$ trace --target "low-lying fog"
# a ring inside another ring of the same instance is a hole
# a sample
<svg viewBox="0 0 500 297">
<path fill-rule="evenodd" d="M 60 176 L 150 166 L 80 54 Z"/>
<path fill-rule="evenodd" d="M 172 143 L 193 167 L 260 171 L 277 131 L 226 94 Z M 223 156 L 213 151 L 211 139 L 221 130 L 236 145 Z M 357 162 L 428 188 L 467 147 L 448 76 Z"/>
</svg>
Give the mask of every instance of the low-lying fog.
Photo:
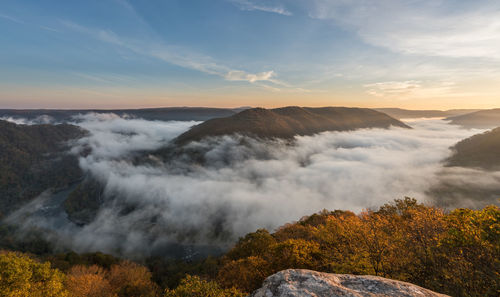
<svg viewBox="0 0 500 297">
<path fill-rule="evenodd" d="M 131 164 L 130 156 L 159 149 L 196 122 L 163 122 L 121 118 L 111 114 L 104 115 L 88 114 L 79 117 L 75 123 L 91 132 L 89 136 L 78 141 L 72 152 L 77 152 L 87 145 L 93 149 L 89 156 L 79 158 L 82 169 L 105 185 L 106 196 L 113 200 L 101 209 L 93 223 L 80 227 L 69 223 L 56 225 L 51 217 L 34 216 L 24 224 L 52 228 L 51 239 L 79 252 L 96 250 L 133 256 L 148 255 L 169 243 L 181 242 L 187 244 L 229 246 L 240 236 L 260 228 L 274 229 L 283 224 L 322 210 L 346 209 L 358 212 L 366 208 L 377 207 L 394 199 L 409 196 L 424 202 L 433 203 L 427 192 L 444 178 L 449 182 L 460 184 L 480 181 L 486 187 L 498 187 L 500 174 L 474 171 L 457 168 L 443 169 L 442 161 L 451 154 L 450 147 L 459 141 L 482 131 L 462 129 L 439 119 L 408 121 L 414 129 L 366 129 L 349 132 L 328 132 L 313 136 L 296 137 L 294 145 L 278 141 L 266 141 L 236 137 L 221 137 L 190 145 L 194 148 L 203 148 L 208 163 L 204 166 L 192 164 L 187 157 L 179 156 L 175 162 L 167 164 L 154 157 L 152 162 Z M 125 214 L 120 206 L 124 201 L 136 207 Z M 40 207 L 40 203 L 32 203 L 31 207 Z M 22 212 L 29 212 L 29 205 Z"/>
</svg>

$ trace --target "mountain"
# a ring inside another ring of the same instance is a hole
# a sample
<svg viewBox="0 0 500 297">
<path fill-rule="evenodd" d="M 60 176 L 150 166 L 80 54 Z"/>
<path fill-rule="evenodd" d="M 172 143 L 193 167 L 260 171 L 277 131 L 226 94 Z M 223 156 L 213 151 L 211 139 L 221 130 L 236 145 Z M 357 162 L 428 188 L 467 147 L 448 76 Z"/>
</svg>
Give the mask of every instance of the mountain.
<svg viewBox="0 0 500 297">
<path fill-rule="evenodd" d="M 463 115 L 449 117 L 445 120 L 451 121 L 451 124 L 461 125 L 467 128 L 491 128 L 500 126 L 500 108 L 496 109 L 482 110 L 479 111 Z"/>
<path fill-rule="evenodd" d="M 448 209 L 452 209 L 458 206 L 476 209 L 488 205 L 500 203 L 500 177 L 493 171 L 500 170 L 500 128 L 495 129 L 481 134 L 476 135 L 461 141 L 451 148 L 454 153 L 445 162 L 446 166 L 439 175 L 438 179 L 438 183 L 434 184 L 427 192 L 428 196 L 433 198 L 433 204 Z M 481 181 L 489 181 L 486 184 Z"/>
<path fill-rule="evenodd" d="M 249 297 L 298 297 L 305 296 L 328 297 L 353 296 L 392 296 L 421 297 L 444 297 L 448 295 L 439 294 L 410 283 L 393 280 L 375 276 L 365 275 L 335 274 L 318 272 L 304 269 L 288 269 L 272 275 L 265 280 L 261 288 L 253 292 Z"/>
<path fill-rule="evenodd" d="M 387 114 L 388 115 L 397 119 L 414 118 L 430 118 L 447 117 L 461 115 L 469 113 L 479 111 L 476 109 L 456 109 L 441 111 L 443 110 L 411 110 L 396 108 L 378 108 L 374 110 L 376 110 Z"/>
<path fill-rule="evenodd" d="M 66 124 L 54 125 L 20 125 L 0 120 L 0 218 L 19 206 L 37 196 L 47 189 L 54 189 L 63 188 L 81 178 L 82 174 L 79 167 L 77 158 L 69 154 L 63 154 L 69 148 L 65 143 L 85 135 L 85 131 L 76 126 Z"/>
<path fill-rule="evenodd" d="M 411 128 L 399 121 L 383 113 L 371 109 L 359 108 L 333 107 L 313 108 L 293 106 L 273 109 L 256 108 L 248 109 L 229 117 L 213 119 L 193 127 L 188 131 L 181 135 L 176 139 L 176 143 L 182 144 L 201 139 L 208 136 L 217 136 L 235 134 L 240 134 L 254 136 L 261 138 L 277 138 L 290 139 L 297 135 L 310 135 L 321 132 L 328 131 L 342 131 L 353 130 L 363 128 L 387 128 L 394 126 L 406 128 Z"/>
<path fill-rule="evenodd" d="M 203 121 L 214 118 L 225 117 L 235 114 L 237 112 L 230 109 L 218 108 L 190 107 L 170 107 L 166 108 L 131 109 L 103 110 L 96 109 L 82 110 L 63 110 L 41 109 L 26 110 L 4 109 L 0 110 L 0 117 L 6 118 L 10 117 L 15 119 L 20 118 L 42 123 L 50 119 L 56 122 L 66 122 L 73 121 L 73 117 L 78 114 L 95 113 L 113 113 L 122 116 L 128 116 L 146 119 L 147 120 L 154 120 L 169 121 L 173 120 L 180 121 Z"/>
<path fill-rule="evenodd" d="M 453 148 L 454 153 L 447 161 L 448 166 L 455 166 L 476 168 L 480 168 L 490 170 L 500 170 L 500 127 L 484 133 L 475 135 L 459 142 Z"/>
</svg>

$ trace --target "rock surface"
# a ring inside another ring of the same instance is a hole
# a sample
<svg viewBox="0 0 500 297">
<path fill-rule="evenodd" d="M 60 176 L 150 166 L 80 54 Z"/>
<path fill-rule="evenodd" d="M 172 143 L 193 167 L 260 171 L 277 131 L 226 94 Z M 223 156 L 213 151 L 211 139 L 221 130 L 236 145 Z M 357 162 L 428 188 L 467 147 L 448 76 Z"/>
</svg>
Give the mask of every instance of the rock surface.
<svg viewBox="0 0 500 297">
<path fill-rule="evenodd" d="M 362 276 L 343 274 L 335 274 L 323 273 L 307 270 L 295 270 L 292 269 L 279 272 L 267 278 L 264 282 L 262 287 L 251 294 L 249 297 L 324 297 L 347 296 L 357 297 L 360 296 L 383 296 L 432 297 L 445 296 L 406 282 L 397 281 L 374 276 Z"/>
</svg>

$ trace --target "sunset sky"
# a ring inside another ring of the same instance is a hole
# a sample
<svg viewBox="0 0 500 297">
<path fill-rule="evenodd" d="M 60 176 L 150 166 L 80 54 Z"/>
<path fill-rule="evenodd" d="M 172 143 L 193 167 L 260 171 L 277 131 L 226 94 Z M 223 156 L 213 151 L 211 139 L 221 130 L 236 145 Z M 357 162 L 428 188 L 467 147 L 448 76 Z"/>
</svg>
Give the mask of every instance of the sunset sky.
<svg viewBox="0 0 500 297">
<path fill-rule="evenodd" d="M 492 0 L 171 0 L 31 0 L 0 0 L 0 108 L 122 108 L 176 106 L 208 106 L 223 107 L 256 106 L 272 107 L 289 105 L 326 106 L 398 107 L 414 109 L 489 108 L 500 107 L 500 1 Z"/>
</svg>

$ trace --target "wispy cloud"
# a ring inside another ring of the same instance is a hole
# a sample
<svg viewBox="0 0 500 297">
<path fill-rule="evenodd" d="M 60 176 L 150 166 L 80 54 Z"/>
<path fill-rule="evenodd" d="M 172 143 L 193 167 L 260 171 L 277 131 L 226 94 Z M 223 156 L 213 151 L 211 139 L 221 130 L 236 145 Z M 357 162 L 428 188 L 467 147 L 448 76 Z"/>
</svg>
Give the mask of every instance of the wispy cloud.
<svg viewBox="0 0 500 297">
<path fill-rule="evenodd" d="M 411 1 L 388 0 L 384 1 L 360 0 L 341 1 L 319 0 L 311 0 L 310 17 L 324 19 L 330 19 L 356 33 L 367 43 L 402 53 L 432 56 L 457 57 L 476 57 L 500 59 L 500 2 L 496 1 L 479 0 L 469 3 L 458 3 L 452 0 L 435 1 L 431 0 Z"/>
<path fill-rule="evenodd" d="M 245 81 L 253 84 L 257 82 L 264 82 L 287 88 L 294 88 L 288 84 L 277 79 L 275 71 L 271 70 L 257 73 L 252 73 L 245 71 L 231 68 L 225 65 L 221 64 L 212 57 L 193 51 L 186 47 L 169 45 L 165 44 L 161 42 L 129 39 L 119 36 L 111 30 L 105 30 L 86 27 L 69 21 L 62 21 L 63 25 L 71 29 L 90 36 L 103 42 L 115 45 L 129 50 L 137 54 L 143 55 L 161 60 L 167 63 L 185 68 L 199 71 L 207 74 L 219 76 L 229 81 Z M 263 87 L 261 83 L 256 85 Z"/>
<path fill-rule="evenodd" d="M 376 97 L 398 99 L 404 100 L 409 99 L 422 99 L 446 97 L 454 97 L 473 96 L 474 94 L 459 91 L 455 82 L 449 81 L 427 82 L 412 80 L 407 81 L 391 81 L 366 84 L 364 86 L 366 93 Z"/>
<path fill-rule="evenodd" d="M 25 24 L 25 22 L 19 19 L 8 15 L 2 14 L 0 12 L 0 18 L 14 22 L 20 24 Z"/>
<path fill-rule="evenodd" d="M 274 71 L 270 71 L 253 74 L 250 74 L 243 71 L 231 71 L 226 74 L 225 78 L 230 81 L 247 81 L 253 83 L 253 82 L 262 81 L 267 81 L 271 79 L 275 75 Z"/>
<path fill-rule="evenodd" d="M 293 14 L 288 10 L 281 4 L 270 5 L 270 2 L 276 2 L 274 1 L 266 1 L 246 0 L 228 0 L 238 6 L 241 10 L 252 11 L 260 11 L 279 14 L 281 15 L 290 16 Z"/>
<path fill-rule="evenodd" d="M 421 88 L 421 81 L 389 81 L 387 82 L 381 82 L 369 84 L 365 84 L 364 87 L 368 89 L 366 93 L 379 97 L 391 95 L 406 95 L 412 92 L 416 89 Z"/>
</svg>

